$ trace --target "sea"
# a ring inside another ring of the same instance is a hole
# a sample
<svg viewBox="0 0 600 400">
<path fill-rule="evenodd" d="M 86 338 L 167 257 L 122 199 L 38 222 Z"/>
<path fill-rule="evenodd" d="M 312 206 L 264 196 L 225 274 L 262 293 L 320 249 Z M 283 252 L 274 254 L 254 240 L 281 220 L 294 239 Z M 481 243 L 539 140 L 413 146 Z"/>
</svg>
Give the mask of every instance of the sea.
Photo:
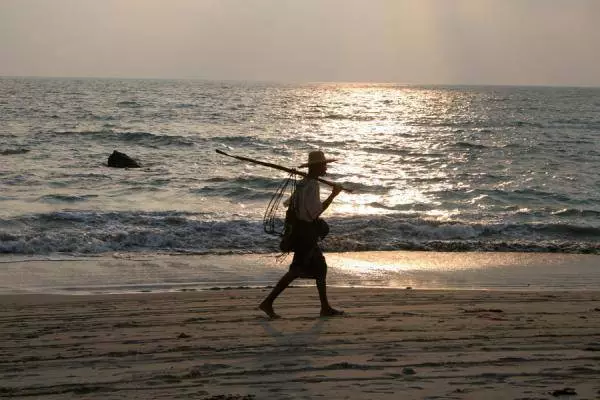
<svg viewBox="0 0 600 400">
<path fill-rule="evenodd" d="M 340 194 L 324 215 L 330 226 L 330 234 L 321 244 L 329 252 L 407 250 L 434 251 L 600 253 L 600 88 L 408 85 L 391 83 L 283 83 L 181 80 L 28 78 L 0 77 L 0 253 L 7 255 L 100 255 L 116 253 L 173 254 L 258 254 L 278 252 L 279 237 L 263 232 L 263 218 L 269 202 L 289 173 L 218 154 L 216 150 L 296 169 L 306 161 L 308 152 L 319 149 L 338 161 L 330 164 L 326 178 L 351 190 Z M 107 167 L 107 158 L 115 149 L 137 160 L 142 168 L 119 169 Z M 331 188 L 321 185 L 323 200 Z"/>
</svg>

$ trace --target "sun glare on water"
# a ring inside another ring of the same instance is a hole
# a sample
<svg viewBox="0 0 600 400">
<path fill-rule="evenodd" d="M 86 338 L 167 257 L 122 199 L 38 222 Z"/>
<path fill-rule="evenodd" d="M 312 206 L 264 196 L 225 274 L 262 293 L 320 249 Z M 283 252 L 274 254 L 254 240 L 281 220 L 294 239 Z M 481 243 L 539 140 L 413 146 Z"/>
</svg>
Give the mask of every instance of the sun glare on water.
<svg viewBox="0 0 600 400">
<path fill-rule="evenodd" d="M 344 215 L 396 213 L 402 211 L 409 211 L 413 205 L 420 206 L 426 205 L 430 209 L 436 205 L 436 199 L 429 193 L 451 187 L 446 182 L 447 175 L 438 142 L 431 142 L 431 136 L 422 134 L 419 127 L 434 116 L 438 119 L 450 100 L 441 95 L 439 91 L 396 85 L 374 84 L 329 85 L 323 95 L 314 101 L 319 105 L 319 114 L 327 119 L 311 139 L 340 161 L 331 165 L 329 173 L 334 179 L 353 189 L 353 193 L 342 193 L 331 212 Z"/>
</svg>

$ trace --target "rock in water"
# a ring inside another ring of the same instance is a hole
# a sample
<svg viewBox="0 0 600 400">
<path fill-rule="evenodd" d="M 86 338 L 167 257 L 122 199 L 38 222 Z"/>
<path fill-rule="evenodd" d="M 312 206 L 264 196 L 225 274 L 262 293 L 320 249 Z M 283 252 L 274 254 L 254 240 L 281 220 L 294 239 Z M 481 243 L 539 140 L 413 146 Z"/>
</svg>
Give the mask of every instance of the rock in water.
<svg viewBox="0 0 600 400">
<path fill-rule="evenodd" d="M 140 165 L 134 160 L 126 154 L 115 150 L 108 158 L 108 166 L 118 168 L 140 168 Z"/>
</svg>

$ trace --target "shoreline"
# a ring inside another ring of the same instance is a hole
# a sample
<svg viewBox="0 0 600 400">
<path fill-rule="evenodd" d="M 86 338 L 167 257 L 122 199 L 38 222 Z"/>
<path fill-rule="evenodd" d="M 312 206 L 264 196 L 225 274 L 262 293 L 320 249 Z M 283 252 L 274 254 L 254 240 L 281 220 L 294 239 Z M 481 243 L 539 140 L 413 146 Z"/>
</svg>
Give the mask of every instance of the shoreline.
<svg viewBox="0 0 600 400">
<path fill-rule="evenodd" d="M 553 292 L 406 290 L 329 288 L 331 304 L 347 311 L 344 317 L 318 318 L 318 295 L 315 287 L 287 289 L 274 305 L 283 318 L 271 321 L 255 308 L 268 291 L 264 289 L 238 289 L 196 292 L 74 296 L 38 295 L 0 295 L 0 334 L 7 339 L 0 342 L 0 397 L 54 399 L 81 395 L 88 399 L 134 399 L 190 397 L 204 399 L 311 399 L 318 395 L 334 399 L 406 399 L 442 398 L 463 399 L 499 399 L 553 398 L 553 393 L 576 394 L 577 398 L 597 398 L 600 394 L 598 362 L 600 358 L 600 291 L 557 291 Z"/>
</svg>

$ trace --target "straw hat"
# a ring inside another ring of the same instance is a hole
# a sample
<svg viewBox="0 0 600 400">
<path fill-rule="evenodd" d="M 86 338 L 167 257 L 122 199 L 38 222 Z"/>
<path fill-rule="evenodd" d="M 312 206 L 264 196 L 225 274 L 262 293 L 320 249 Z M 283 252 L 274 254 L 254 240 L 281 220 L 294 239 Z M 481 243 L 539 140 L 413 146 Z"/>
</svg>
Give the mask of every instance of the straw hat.
<svg viewBox="0 0 600 400">
<path fill-rule="evenodd" d="M 327 159 L 322 151 L 311 151 L 308 156 L 308 162 L 303 164 L 299 166 L 300 168 L 309 167 L 310 165 L 326 163 L 337 161 L 336 159 Z"/>
</svg>

